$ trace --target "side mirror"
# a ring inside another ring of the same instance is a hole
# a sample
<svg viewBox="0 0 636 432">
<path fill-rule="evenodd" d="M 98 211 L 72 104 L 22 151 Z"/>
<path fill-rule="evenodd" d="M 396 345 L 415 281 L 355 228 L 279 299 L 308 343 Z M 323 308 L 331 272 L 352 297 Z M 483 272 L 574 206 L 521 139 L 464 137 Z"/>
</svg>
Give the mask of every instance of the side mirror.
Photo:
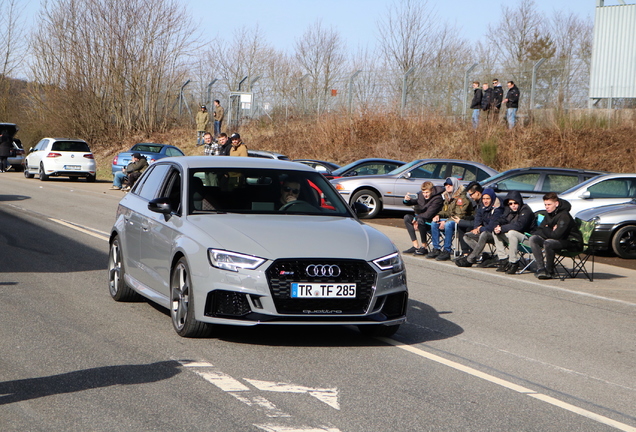
<svg viewBox="0 0 636 432">
<path fill-rule="evenodd" d="M 591 197 L 591 192 L 590 194 L 589 190 L 585 190 L 580 196 L 581 199 L 590 199 Z"/>
<path fill-rule="evenodd" d="M 162 214 L 167 215 L 171 214 L 172 210 L 171 206 L 167 197 L 157 198 L 149 201 L 148 205 L 148 209 L 151 211 Z"/>
<path fill-rule="evenodd" d="M 29 153 L 33 152 L 34 148 L 32 147 L 29 148 Z"/>
<path fill-rule="evenodd" d="M 408 179 L 411 177 L 411 172 L 408 172 L 404 174 L 403 178 Z"/>
<path fill-rule="evenodd" d="M 355 214 L 358 215 L 369 213 L 370 211 L 369 206 L 368 208 L 365 204 L 358 202 L 353 202 L 351 206 Z"/>
</svg>

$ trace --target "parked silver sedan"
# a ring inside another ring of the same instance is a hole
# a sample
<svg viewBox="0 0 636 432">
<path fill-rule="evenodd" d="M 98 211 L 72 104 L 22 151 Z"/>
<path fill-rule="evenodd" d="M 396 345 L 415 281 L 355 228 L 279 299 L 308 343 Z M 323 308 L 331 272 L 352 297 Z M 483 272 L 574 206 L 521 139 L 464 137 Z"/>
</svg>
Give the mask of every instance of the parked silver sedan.
<svg viewBox="0 0 636 432">
<path fill-rule="evenodd" d="M 176 332 L 183 337 L 207 336 L 213 323 L 246 326 L 261 324 L 307 325 L 312 324 L 352 324 L 371 334 L 391 335 L 405 319 L 408 294 L 404 267 L 400 254 L 388 237 L 358 220 L 354 212 L 321 174 L 299 163 L 255 158 L 193 156 L 161 159 L 150 166 L 120 203 L 111 233 L 108 270 L 110 295 L 117 301 L 130 300 L 140 294 L 169 309 Z"/>
<path fill-rule="evenodd" d="M 627 259 L 636 259 L 636 198 L 626 203 L 597 207 L 581 211 L 576 216 L 587 221 L 596 220 L 596 225 L 589 241 L 592 246 L 597 250 L 603 250 L 612 249 L 617 256 Z"/>
<path fill-rule="evenodd" d="M 427 180 L 441 186 L 447 177 L 456 177 L 464 184 L 473 181 L 480 181 L 499 173 L 492 168 L 480 163 L 465 160 L 445 159 L 419 159 L 406 164 L 385 175 L 361 176 L 334 179 L 330 181 L 347 202 L 352 203 L 359 202 L 368 207 L 369 212 L 360 215 L 361 218 L 374 218 L 384 209 L 408 212 L 413 210 L 402 203 L 406 193 L 416 194 L 419 190 L 422 183 Z"/>
</svg>

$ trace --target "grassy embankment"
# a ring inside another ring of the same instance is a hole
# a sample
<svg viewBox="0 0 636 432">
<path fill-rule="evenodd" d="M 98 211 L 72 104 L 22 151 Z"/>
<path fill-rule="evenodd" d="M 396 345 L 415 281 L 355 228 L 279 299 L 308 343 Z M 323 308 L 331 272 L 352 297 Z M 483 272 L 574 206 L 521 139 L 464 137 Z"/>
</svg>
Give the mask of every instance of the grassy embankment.
<svg viewBox="0 0 636 432">
<path fill-rule="evenodd" d="M 522 126 L 509 131 L 504 124 L 483 123 L 475 133 L 467 124 L 432 115 L 418 118 L 372 117 L 350 119 L 345 115 L 321 116 L 319 120 L 291 119 L 274 122 L 255 121 L 242 126 L 240 133 L 249 148 L 274 151 L 286 154 L 291 158 L 306 158 L 332 161 L 343 165 L 357 159 L 368 157 L 384 157 L 407 161 L 421 158 L 442 157 L 480 161 L 500 171 L 512 168 L 531 166 L 547 166 L 603 170 L 619 172 L 636 172 L 636 124 L 611 125 L 602 119 L 586 117 L 575 120 L 560 116 L 549 124 Z M 196 137 L 192 127 L 188 127 L 150 136 L 132 136 L 117 145 L 98 146 L 95 151 L 98 164 L 98 179 L 111 181 L 110 166 L 113 156 L 137 142 L 158 142 L 176 145 L 190 155 L 202 155 L 202 147 L 195 147 Z"/>
</svg>

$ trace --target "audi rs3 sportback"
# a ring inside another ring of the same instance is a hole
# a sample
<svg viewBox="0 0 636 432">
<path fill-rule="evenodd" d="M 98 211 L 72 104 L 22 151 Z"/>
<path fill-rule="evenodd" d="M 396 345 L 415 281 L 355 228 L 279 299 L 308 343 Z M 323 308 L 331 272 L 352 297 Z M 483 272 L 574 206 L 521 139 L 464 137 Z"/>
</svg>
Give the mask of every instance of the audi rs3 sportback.
<svg viewBox="0 0 636 432">
<path fill-rule="evenodd" d="M 248 326 L 272 324 L 285 325 L 357 325 L 363 333 L 388 336 L 394 333 L 405 319 L 408 294 L 404 265 L 400 254 L 388 237 L 359 221 L 355 213 L 321 173 L 300 163 L 256 158 L 188 156 L 161 159 L 150 166 L 119 204 L 111 234 L 108 270 L 110 295 L 117 301 L 133 300 L 139 294 L 170 310 L 173 326 L 178 334 L 185 337 L 207 336 L 216 324 Z"/>
</svg>

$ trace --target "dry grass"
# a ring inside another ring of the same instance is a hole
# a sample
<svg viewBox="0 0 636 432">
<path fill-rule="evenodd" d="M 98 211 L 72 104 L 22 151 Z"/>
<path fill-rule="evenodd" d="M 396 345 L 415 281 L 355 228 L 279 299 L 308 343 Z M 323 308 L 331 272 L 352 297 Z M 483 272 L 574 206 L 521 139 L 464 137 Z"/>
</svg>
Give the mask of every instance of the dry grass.
<svg viewBox="0 0 636 432">
<path fill-rule="evenodd" d="M 407 161 L 422 158 L 448 157 L 482 162 L 500 171 L 512 168 L 530 166 L 547 166 L 604 170 L 618 172 L 636 172 L 636 154 L 634 148 L 636 129 L 634 124 L 615 125 L 588 119 L 571 120 L 562 116 L 546 125 L 521 126 L 509 131 L 503 123 L 483 121 L 478 131 L 473 131 L 469 124 L 433 114 L 421 117 L 373 116 L 351 119 L 347 114 L 330 114 L 315 118 L 295 118 L 278 121 L 254 121 L 244 124 L 239 132 L 249 148 L 274 151 L 288 155 L 291 159 L 302 158 L 328 160 L 342 165 L 364 157 L 383 157 Z M 95 147 L 99 166 L 98 178 L 111 179 L 110 164 L 115 154 L 128 149 L 136 142 L 158 142 L 176 145 L 189 155 L 202 154 L 202 147 L 195 147 L 196 135 L 190 127 L 150 136 L 132 136 L 121 143 L 111 144 L 101 143 Z"/>
</svg>

